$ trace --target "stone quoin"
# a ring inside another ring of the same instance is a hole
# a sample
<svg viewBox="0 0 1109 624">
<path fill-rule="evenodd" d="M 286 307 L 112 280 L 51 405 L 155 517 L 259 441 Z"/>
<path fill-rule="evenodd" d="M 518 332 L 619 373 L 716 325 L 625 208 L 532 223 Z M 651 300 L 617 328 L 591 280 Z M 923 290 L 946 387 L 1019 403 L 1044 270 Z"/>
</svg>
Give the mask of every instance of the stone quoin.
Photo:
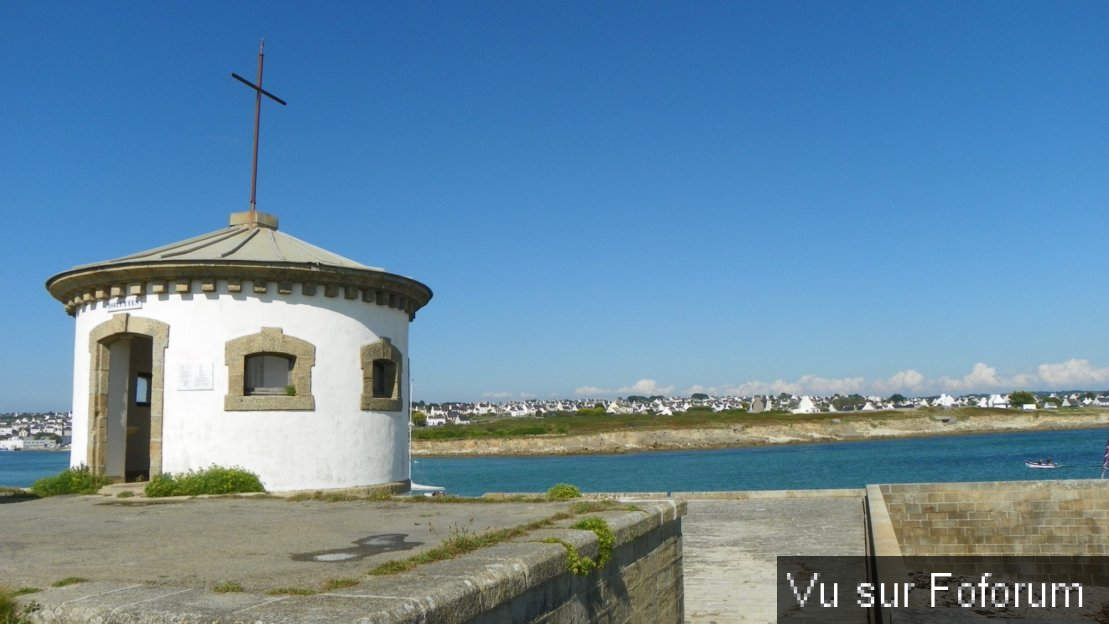
<svg viewBox="0 0 1109 624">
<path fill-rule="evenodd" d="M 166 472 L 179 473 L 215 465 L 244 468 L 258 474 L 269 491 L 387 486 L 402 491 L 410 484 L 408 397 L 408 326 L 433 293 L 418 281 L 354 262 L 279 231 L 277 218 L 257 211 L 232 214 L 227 228 L 115 260 L 80 266 L 51 277 L 45 286 L 76 320 L 73 392 L 73 448 L 70 463 L 119 480 L 142 480 Z"/>
</svg>

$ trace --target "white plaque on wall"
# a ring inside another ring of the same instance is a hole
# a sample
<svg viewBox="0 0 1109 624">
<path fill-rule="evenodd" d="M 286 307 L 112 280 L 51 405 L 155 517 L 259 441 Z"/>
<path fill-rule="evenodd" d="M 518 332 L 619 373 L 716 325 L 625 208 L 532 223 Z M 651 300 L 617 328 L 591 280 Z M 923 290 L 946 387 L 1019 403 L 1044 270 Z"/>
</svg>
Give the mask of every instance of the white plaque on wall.
<svg viewBox="0 0 1109 624">
<path fill-rule="evenodd" d="M 214 364 L 210 362 L 184 362 L 178 364 L 177 389 L 188 391 L 210 391 L 214 389 Z"/>
<path fill-rule="evenodd" d="M 107 300 L 104 305 L 105 309 L 111 312 L 134 309 L 141 309 L 143 306 L 143 298 L 139 296 L 127 296 L 114 298 Z"/>
</svg>

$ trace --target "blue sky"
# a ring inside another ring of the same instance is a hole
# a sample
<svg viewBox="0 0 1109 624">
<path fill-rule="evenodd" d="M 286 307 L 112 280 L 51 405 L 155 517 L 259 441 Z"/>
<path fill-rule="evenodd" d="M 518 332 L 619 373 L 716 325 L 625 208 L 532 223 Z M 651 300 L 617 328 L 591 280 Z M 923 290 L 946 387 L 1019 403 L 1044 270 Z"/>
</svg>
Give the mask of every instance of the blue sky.
<svg viewBox="0 0 1109 624">
<path fill-rule="evenodd" d="M 73 321 L 42 287 L 47 277 L 78 264 L 104 260 L 223 227 L 228 213 L 248 207 L 253 97 L 229 72 L 254 77 L 258 40 L 266 38 L 265 86 L 290 104 L 264 108 L 258 208 L 279 215 L 283 230 L 345 256 L 424 281 L 436 294 L 410 328 L 415 398 L 432 401 L 656 394 L 790 392 L 932 393 L 1109 387 L 1109 218 L 1109 4 L 1101 2 L 526 2 L 8 2 L 0 5 L 0 201 L 5 221 L 2 269 L 6 392 L 0 410 L 67 409 L 71 400 Z"/>
</svg>

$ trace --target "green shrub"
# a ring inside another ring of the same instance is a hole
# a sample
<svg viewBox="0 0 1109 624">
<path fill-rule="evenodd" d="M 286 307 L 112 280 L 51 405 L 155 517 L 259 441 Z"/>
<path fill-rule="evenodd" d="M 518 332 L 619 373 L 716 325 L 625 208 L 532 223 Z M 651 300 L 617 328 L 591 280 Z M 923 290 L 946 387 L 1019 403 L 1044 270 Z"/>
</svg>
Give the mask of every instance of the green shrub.
<svg viewBox="0 0 1109 624">
<path fill-rule="evenodd" d="M 561 483 L 553 486 L 547 491 L 546 496 L 549 501 L 563 501 L 581 497 L 582 493 L 578 487 L 570 484 Z"/>
<path fill-rule="evenodd" d="M 257 475 L 243 469 L 213 466 L 206 469 L 177 475 L 170 473 L 163 473 L 152 478 L 145 489 L 145 496 L 150 497 L 212 495 L 254 492 L 261 492 L 265 491 Z"/>
<path fill-rule="evenodd" d="M 96 494 L 102 487 L 111 484 L 111 479 L 106 476 L 93 474 L 87 466 L 82 465 L 76 468 L 69 468 L 56 475 L 42 478 L 34 482 L 31 488 L 32 492 L 41 497 L 74 494 Z"/>
</svg>

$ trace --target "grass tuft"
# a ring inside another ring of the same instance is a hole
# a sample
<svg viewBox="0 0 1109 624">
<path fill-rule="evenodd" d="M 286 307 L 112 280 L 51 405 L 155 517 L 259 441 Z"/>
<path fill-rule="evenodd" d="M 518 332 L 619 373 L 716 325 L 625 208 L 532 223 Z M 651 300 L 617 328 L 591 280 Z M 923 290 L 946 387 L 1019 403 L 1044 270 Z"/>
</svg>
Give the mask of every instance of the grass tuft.
<svg viewBox="0 0 1109 624">
<path fill-rule="evenodd" d="M 331 591 L 337 589 L 352 587 L 359 585 L 360 583 L 359 579 L 347 578 L 337 578 L 333 579 L 330 579 L 324 582 L 322 586 L 322 591 Z"/>
<path fill-rule="evenodd" d="M 213 591 L 219 593 L 234 593 L 243 592 L 244 588 L 240 583 L 232 581 L 226 581 L 218 584 L 213 587 Z"/>
<path fill-rule="evenodd" d="M 550 527 L 555 523 L 576 516 L 571 512 L 560 512 L 547 518 L 515 527 L 473 534 L 463 530 L 452 530 L 451 535 L 439 546 L 403 560 L 392 560 L 379 565 L 369 571 L 368 575 L 379 576 L 396 574 L 410 570 L 421 564 L 453 559 L 473 551 L 520 537 L 539 529 Z"/>
<path fill-rule="evenodd" d="M 623 503 L 614 499 L 599 499 L 574 502 L 570 506 L 570 510 L 576 514 L 584 514 L 615 510 L 630 511 L 642 511 L 638 506 L 628 503 Z"/>
<path fill-rule="evenodd" d="M 0 586 L 0 624 L 30 624 L 29 615 L 41 607 L 36 603 L 32 602 L 21 606 L 15 599 L 16 596 L 40 591 L 33 588 L 25 588 L 18 590 L 12 590 Z"/>
<path fill-rule="evenodd" d="M 53 587 L 63 587 L 76 584 L 83 583 L 88 581 L 88 579 L 80 577 L 73 576 L 67 577 L 54 582 L 50 585 Z"/>
<path fill-rule="evenodd" d="M 266 595 L 298 595 L 303 596 L 314 595 L 320 593 L 316 590 L 307 588 L 289 587 L 282 588 L 278 588 L 266 591 Z"/>
<path fill-rule="evenodd" d="M 393 495 L 388 489 L 381 488 L 362 492 L 340 491 L 325 491 L 303 492 L 285 498 L 285 500 L 292 502 L 317 501 L 330 503 L 341 502 L 370 501 L 385 501 L 394 499 Z"/>
</svg>

